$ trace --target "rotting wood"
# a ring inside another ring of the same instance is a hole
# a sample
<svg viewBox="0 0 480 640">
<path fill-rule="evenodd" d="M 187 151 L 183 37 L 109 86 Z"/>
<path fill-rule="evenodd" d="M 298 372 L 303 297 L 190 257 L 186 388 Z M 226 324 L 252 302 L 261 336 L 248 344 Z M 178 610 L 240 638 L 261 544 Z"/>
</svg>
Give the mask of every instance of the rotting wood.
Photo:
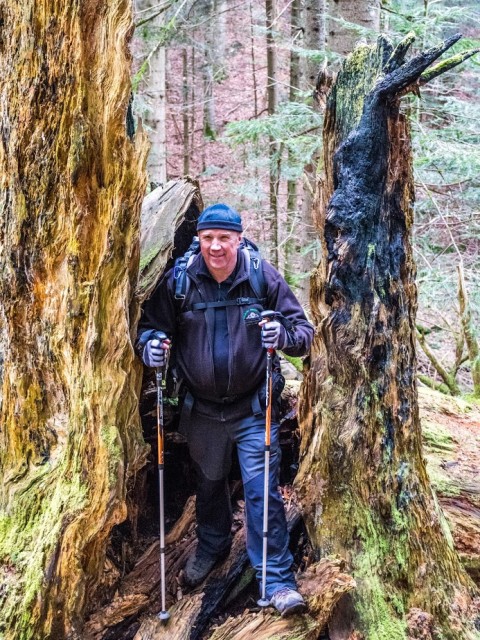
<svg viewBox="0 0 480 640">
<path fill-rule="evenodd" d="M 166 538 L 167 606 L 176 625 L 161 623 L 156 616 L 160 607 L 159 572 L 159 541 L 152 544 L 139 560 L 132 572 L 123 579 L 112 602 L 95 612 L 85 626 L 83 636 L 87 640 L 100 640 L 108 635 L 110 630 L 121 624 L 130 617 L 136 619 L 141 613 L 150 615 L 142 623 L 136 635 L 137 640 L 153 637 L 198 640 L 205 629 L 232 588 L 238 581 L 248 564 L 248 558 L 245 546 L 243 522 L 241 515 L 236 517 L 238 529 L 234 536 L 231 552 L 226 560 L 214 569 L 203 584 L 193 592 L 182 593 L 181 574 L 187 558 L 195 550 L 194 515 L 194 499 L 190 498 L 183 514 Z M 298 523 L 300 516 L 298 507 L 292 497 L 286 508 L 289 530 Z"/>
<path fill-rule="evenodd" d="M 117 625 L 130 616 L 137 615 L 159 600 L 159 542 L 155 541 L 139 559 L 134 568 L 120 583 L 112 601 L 94 613 L 87 622 L 83 631 L 85 640 L 99 640 L 109 628 Z M 182 515 L 167 535 L 165 541 L 167 549 L 166 554 L 166 565 L 168 604 L 170 607 L 178 593 L 178 585 L 176 577 L 193 547 L 193 527 L 195 515 L 195 501 L 192 496 L 187 502 Z"/>
<path fill-rule="evenodd" d="M 455 547 L 465 568 L 479 587 L 480 585 L 480 411 L 477 406 L 459 398 L 452 398 L 428 389 L 419 389 L 419 403 L 424 449 L 427 462 L 427 471 L 449 525 Z"/>
<path fill-rule="evenodd" d="M 187 177 L 178 180 L 169 182 L 165 187 L 159 187 L 146 196 L 143 202 L 141 218 L 140 271 L 137 289 L 137 297 L 141 303 L 150 296 L 160 277 L 163 273 L 175 249 L 177 255 L 181 255 L 188 247 L 192 238 L 195 234 L 195 221 L 203 207 L 202 200 L 197 182 Z M 179 229 L 183 225 L 184 229 Z"/>
<path fill-rule="evenodd" d="M 306 572 L 298 577 L 299 588 L 308 603 L 308 614 L 285 619 L 272 609 L 258 613 L 253 613 L 247 610 L 242 615 L 231 618 L 217 628 L 213 630 L 210 640 L 249 640 L 253 638 L 257 640 L 268 640 L 272 638 L 280 640 L 289 640 L 293 638 L 300 640 L 316 640 L 320 632 L 326 625 L 336 604 L 343 595 L 355 588 L 356 584 L 352 577 L 342 572 L 343 563 L 337 559 L 322 559 L 321 561 L 309 567 Z"/>
</svg>

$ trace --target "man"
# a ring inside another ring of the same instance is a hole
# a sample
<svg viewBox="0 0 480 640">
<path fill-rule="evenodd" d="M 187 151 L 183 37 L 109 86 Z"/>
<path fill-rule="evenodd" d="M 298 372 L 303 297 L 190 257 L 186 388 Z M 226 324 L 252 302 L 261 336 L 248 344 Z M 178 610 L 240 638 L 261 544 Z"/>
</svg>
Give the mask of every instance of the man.
<svg viewBox="0 0 480 640">
<path fill-rule="evenodd" d="M 216 204 L 204 210 L 196 224 L 201 250 L 187 269 L 188 286 L 184 301 L 175 298 L 176 278 L 180 275 L 173 269 L 166 274 L 145 306 L 139 328 L 138 349 L 146 365 L 153 367 L 164 366 L 168 349 L 172 346 L 172 357 L 185 387 L 179 429 L 186 437 L 197 474 L 196 518 L 198 543 L 196 552 L 187 562 L 184 572 L 184 582 L 191 587 L 199 585 L 218 561 L 226 557 L 230 549 L 232 516 L 227 478 L 231 462 L 232 448 L 236 443 L 245 494 L 248 553 L 260 584 L 262 573 L 266 348 L 273 347 L 293 356 L 305 355 L 311 344 L 314 332 L 299 303 L 282 277 L 268 262 L 262 261 L 265 297 L 259 298 L 251 281 L 249 255 L 241 247 L 242 222 L 238 213 L 227 205 Z M 278 413 L 278 402 L 284 381 L 278 370 L 274 372 L 274 405 L 272 415 L 266 596 L 283 616 L 305 611 L 305 603 L 298 592 L 292 571 L 283 501 L 278 491 L 280 457 Z M 259 326 L 261 310 L 279 311 L 280 316 Z M 155 338 L 155 331 L 165 332 L 169 339 L 161 341 Z"/>
</svg>

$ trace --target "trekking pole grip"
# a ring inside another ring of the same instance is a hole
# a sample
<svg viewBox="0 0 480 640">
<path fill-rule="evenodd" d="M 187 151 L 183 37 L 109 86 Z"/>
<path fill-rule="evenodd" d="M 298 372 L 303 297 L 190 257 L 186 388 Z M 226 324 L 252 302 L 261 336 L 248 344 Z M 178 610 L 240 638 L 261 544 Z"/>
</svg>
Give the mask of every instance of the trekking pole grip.
<svg viewBox="0 0 480 640">
<path fill-rule="evenodd" d="M 269 322 L 280 316 L 281 314 L 273 310 L 268 310 L 261 312 L 260 317 L 261 315 L 262 322 L 265 323 Z M 272 346 L 267 348 L 267 353 L 271 356 L 272 356 L 275 350 Z"/>
</svg>

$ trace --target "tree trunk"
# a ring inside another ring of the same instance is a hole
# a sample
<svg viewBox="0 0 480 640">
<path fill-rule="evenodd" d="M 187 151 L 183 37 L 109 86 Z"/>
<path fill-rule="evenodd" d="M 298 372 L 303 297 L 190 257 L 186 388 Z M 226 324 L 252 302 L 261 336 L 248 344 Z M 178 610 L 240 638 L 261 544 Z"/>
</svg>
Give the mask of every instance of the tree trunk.
<svg viewBox="0 0 480 640">
<path fill-rule="evenodd" d="M 304 47 L 309 51 L 325 51 L 326 0 L 305 0 L 304 5 Z M 317 61 L 311 59 L 311 57 L 304 57 L 304 64 L 303 75 L 304 77 L 305 89 L 313 93 L 316 87 L 318 74 L 321 69 Z"/>
<path fill-rule="evenodd" d="M 330 0 L 329 5 L 327 35 L 327 45 L 328 49 L 344 56 L 353 51 L 355 44 L 363 35 L 354 25 L 358 25 L 363 30 L 367 30 L 378 32 L 380 28 L 380 4 L 379 0 L 356 0 L 353 2 L 350 0 Z"/>
<path fill-rule="evenodd" d="M 188 52 L 186 46 L 182 50 L 182 113 L 183 135 L 183 175 L 185 176 L 189 175 L 190 171 L 190 120 L 189 116 L 191 108 L 189 104 L 188 62 Z M 192 136 L 195 134 L 192 130 Z"/>
<path fill-rule="evenodd" d="M 405 63 L 405 55 L 414 38 L 409 36 L 396 47 L 380 37 L 377 47 L 361 46 L 346 60 L 329 97 L 324 130 L 326 176 L 325 191 L 318 202 L 329 202 L 327 209 L 316 211 L 324 254 L 312 280 L 311 306 L 318 329 L 302 394 L 300 412 L 302 435 L 301 463 L 296 482 L 312 544 L 322 554 L 338 554 L 345 559 L 359 586 L 352 597 L 339 604 L 337 620 L 349 616 L 351 631 L 360 632 L 365 639 L 405 640 L 420 611 L 429 614 L 447 639 L 469 638 L 472 631 L 468 610 L 472 585 L 453 549 L 450 533 L 429 483 L 422 454 L 416 383 L 415 322 L 417 299 L 411 242 L 413 189 L 409 123 L 399 109 L 401 95 L 461 61 L 462 55 L 425 71 L 458 37 L 453 37 L 442 46 L 430 50 Z"/>
<path fill-rule="evenodd" d="M 460 319 L 464 337 L 470 362 L 473 387 L 473 395 L 480 399 L 480 349 L 473 326 L 472 314 L 465 282 L 463 264 L 460 264 L 458 268 L 459 284 L 459 303 Z"/>
<path fill-rule="evenodd" d="M 152 189 L 165 185 L 167 178 L 166 125 L 166 49 L 164 45 L 165 33 L 165 12 L 156 0 L 136 0 L 136 10 L 143 19 L 154 16 L 143 25 L 140 35 L 137 30 L 136 45 L 141 51 L 145 67 L 145 77 L 139 89 L 145 101 L 146 107 L 143 117 L 150 142 L 150 147 L 147 164 L 149 180 Z"/>
<path fill-rule="evenodd" d="M 202 67 L 203 87 L 203 97 L 204 103 L 203 116 L 204 120 L 203 125 L 204 136 L 209 140 L 215 140 L 217 135 L 214 87 L 215 70 L 214 66 L 215 62 L 215 4 L 213 0 L 205 3 L 205 18 L 206 22 L 205 26 L 204 59 Z"/>
<path fill-rule="evenodd" d="M 310 274 L 319 257 L 316 247 L 317 243 L 317 236 L 312 214 L 313 208 L 313 199 L 317 178 L 317 168 L 320 158 L 320 152 L 318 149 L 314 154 L 311 160 L 304 168 L 302 187 L 302 202 L 298 222 L 295 226 L 296 230 L 295 237 L 294 255 L 296 255 L 296 274 L 300 276 L 297 287 L 298 296 L 303 305 L 308 305 L 310 285 Z M 325 0 L 309 0 L 305 2 L 304 13 L 304 47 L 309 51 L 325 51 L 325 14 L 326 4 Z M 302 84 L 305 90 L 311 91 L 314 108 L 318 108 L 315 89 L 321 68 L 319 64 L 307 56 L 303 61 L 302 70 Z"/>
<path fill-rule="evenodd" d="M 112 526 L 125 518 L 126 482 L 144 462 L 146 451 L 139 424 L 137 392 L 141 367 L 135 365 L 130 333 L 135 324 L 138 308 L 132 297 L 138 271 L 140 206 L 145 187 L 146 140 L 141 133 L 134 141 L 127 138 L 125 122 L 130 90 L 128 41 L 133 29 L 129 3 L 93 2 L 63 3 L 47 0 L 40 7 L 31 0 L 4 5 L 2 11 L 0 153 L 2 183 L 0 215 L 1 241 L 0 282 L 2 365 L 0 522 L 1 591 L 0 626 L 4 639 L 73 638 L 101 578 L 108 539 Z"/>
<path fill-rule="evenodd" d="M 163 44 L 165 23 L 165 15 L 163 11 L 153 19 L 152 26 L 155 37 L 155 47 L 150 60 L 150 71 L 148 87 L 146 94 L 149 100 L 150 110 L 145 123 L 149 128 L 148 134 L 151 145 L 147 165 L 149 180 L 153 188 L 165 185 L 167 181 L 166 125 L 166 48 Z"/>
<path fill-rule="evenodd" d="M 285 245 L 285 277 L 291 285 L 294 281 L 295 277 L 298 273 L 297 268 L 298 254 L 295 240 L 297 236 L 299 218 L 297 178 L 287 180 L 287 237 Z M 298 98 L 298 91 L 300 87 L 300 57 L 297 49 L 301 40 L 302 29 L 301 26 L 301 11 L 300 0 L 293 0 L 291 4 L 290 25 L 290 35 L 291 39 L 290 60 L 289 100 L 293 102 Z M 293 159 L 293 153 L 289 148 L 288 155 L 289 165 Z"/>
<path fill-rule="evenodd" d="M 278 197 L 280 177 L 280 154 L 279 143 L 271 136 L 269 142 L 269 218 L 271 234 L 270 239 L 270 259 L 273 265 L 279 267 L 279 232 L 278 209 Z M 266 0 L 265 4 L 266 10 L 266 39 L 267 61 L 267 109 L 269 115 L 273 115 L 276 111 L 278 104 L 277 59 L 274 34 L 276 13 L 276 0 Z"/>
</svg>

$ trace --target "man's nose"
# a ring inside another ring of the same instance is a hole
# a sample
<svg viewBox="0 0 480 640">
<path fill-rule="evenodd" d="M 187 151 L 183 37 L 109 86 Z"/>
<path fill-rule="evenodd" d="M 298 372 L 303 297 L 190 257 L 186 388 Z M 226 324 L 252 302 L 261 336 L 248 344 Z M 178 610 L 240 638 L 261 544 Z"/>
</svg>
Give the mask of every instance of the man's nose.
<svg viewBox="0 0 480 640">
<path fill-rule="evenodd" d="M 217 251 L 221 249 L 221 245 L 219 241 L 215 239 L 212 242 L 211 246 L 211 250 Z"/>
</svg>

